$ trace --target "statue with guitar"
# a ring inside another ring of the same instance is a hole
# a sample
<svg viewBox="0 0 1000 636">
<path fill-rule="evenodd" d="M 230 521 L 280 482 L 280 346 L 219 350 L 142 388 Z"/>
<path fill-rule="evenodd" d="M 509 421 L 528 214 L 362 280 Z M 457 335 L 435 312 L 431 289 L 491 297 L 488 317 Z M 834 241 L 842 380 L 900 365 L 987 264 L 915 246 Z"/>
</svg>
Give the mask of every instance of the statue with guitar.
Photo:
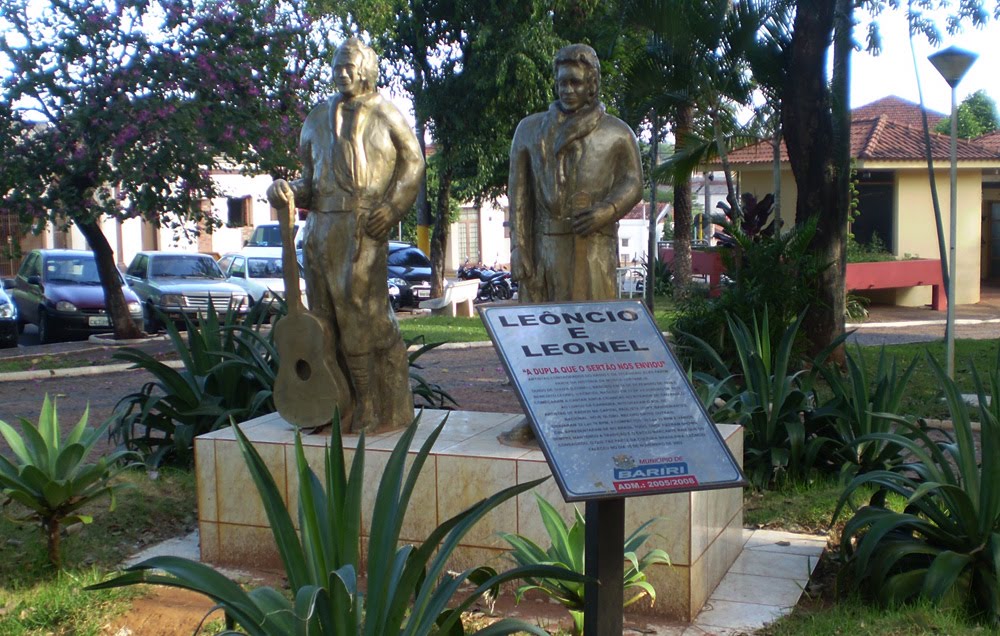
<svg viewBox="0 0 1000 636">
<path fill-rule="evenodd" d="M 389 231 L 413 205 L 425 167 L 417 140 L 398 109 L 376 92 L 378 61 L 374 51 L 354 37 L 341 44 L 332 63 L 338 93 L 316 106 L 305 119 L 300 137 L 301 178 L 290 182 L 278 179 L 267 190 L 268 201 L 278 210 L 282 229 L 284 272 L 288 314 L 277 322 L 273 336 L 281 360 L 274 390 L 275 403 L 284 420 L 301 427 L 318 427 L 330 422 L 335 408 L 339 408 L 344 432 L 383 430 L 405 426 L 414 418 L 406 349 L 388 299 L 386 283 Z M 298 267 L 291 230 L 297 206 L 309 210 L 304 230 L 303 257 L 309 309 L 305 309 L 298 293 Z"/>
</svg>

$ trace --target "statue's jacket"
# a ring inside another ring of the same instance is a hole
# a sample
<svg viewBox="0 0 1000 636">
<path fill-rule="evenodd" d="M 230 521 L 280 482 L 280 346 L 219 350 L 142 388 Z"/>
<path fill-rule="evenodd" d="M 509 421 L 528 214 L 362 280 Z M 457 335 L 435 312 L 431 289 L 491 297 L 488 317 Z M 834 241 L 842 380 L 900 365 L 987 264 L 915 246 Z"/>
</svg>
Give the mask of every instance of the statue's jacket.
<svg viewBox="0 0 1000 636">
<path fill-rule="evenodd" d="M 339 93 L 313 108 L 303 125 L 299 150 L 303 168 L 302 178 L 296 182 L 296 196 L 305 195 L 303 202 L 309 209 L 320 212 L 349 211 L 389 204 L 397 215 L 406 214 L 416 197 L 423 172 L 423 159 L 415 137 L 397 108 L 377 93 L 370 93 L 346 102 Z M 352 124 L 345 135 L 341 125 L 345 118 Z"/>
<path fill-rule="evenodd" d="M 641 165 L 637 141 L 631 129 L 622 121 L 605 113 L 601 103 L 585 112 L 567 116 L 553 103 L 547 112 L 530 115 L 521 121 L 515 133 L 511 149 L 511 168 L 508 192 L 516 232 L 522 240 L 518 244 L 528 245 L 532 236 L 566 234 L 572 232 L 569 221 L 578 209 L 604 203 L 614 206 L 616 221 L 629 212 L 642 196 Z M 610 238 L 618 235 L 615 221 L 604 226 L 599 233 Z"/>
</svg>

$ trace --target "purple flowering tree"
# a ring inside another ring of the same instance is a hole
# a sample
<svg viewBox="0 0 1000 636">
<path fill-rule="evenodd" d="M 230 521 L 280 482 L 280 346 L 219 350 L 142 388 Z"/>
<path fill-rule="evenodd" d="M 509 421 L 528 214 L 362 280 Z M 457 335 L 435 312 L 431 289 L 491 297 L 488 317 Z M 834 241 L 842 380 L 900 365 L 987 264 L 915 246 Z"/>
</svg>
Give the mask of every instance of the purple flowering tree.
<svg viewBox="0 0 1000 636">
<path fill-rule="evenodd" d="M 328 24 L 314 21 L 294 2 L 278 0 L 237 0 L 222 2 L 191 0 L 53 0 L 43 7 L 20 0 L 0 0 L 0 203 L 38 233 L 49 223 L 60 229 L 76 224 L 94 252 L 117 338 L 138 337 L 125 304 L 110 243 L 102 230 L 102 220 L 142 218 L 156 227 L 166 226 L 182 231 L 211 231 L 221 223 L 202 208 L 200 201 L 225 195 L 211 177 L 211 169 L 224 166 L 286 178 L 295 170 L 298 127 L 314 100 L 330 91 Z"/>
</svg>

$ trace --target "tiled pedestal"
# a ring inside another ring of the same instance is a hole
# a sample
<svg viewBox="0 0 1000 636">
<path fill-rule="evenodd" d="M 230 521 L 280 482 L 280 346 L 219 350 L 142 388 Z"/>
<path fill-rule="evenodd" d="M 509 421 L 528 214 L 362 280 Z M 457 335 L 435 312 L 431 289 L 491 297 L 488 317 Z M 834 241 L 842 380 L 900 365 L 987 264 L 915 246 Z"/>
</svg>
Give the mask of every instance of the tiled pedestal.
<svg viewBox="0 0 1000 636">
<path fill-rule="evenodd" d="M 643 549 L 662 548 L 670 555 L 672 566 L 655 566 L 647 575 L 659 594 L 654 606 L 633 607 L 637 613 L 653 613 L 687 621 L 693 619 L 743 548 L 741 489 L 731 489 L 630 498 L 626 502 L 626 535 L 649 518 L 660 517 Z M 420 542 L 440 523 L 501 488 L 551 474 L 542 452 L 500 445 L 496 435 L 509 429 L 522 416 L 492 413 L 425 411 L 411 450 L 415 453 L 431 430 L 448 414 L 448 421 L 421 473 L 402 530 L 402 540 Z M 195 439 L 202 561 L 252 569 L 281 567 L 265 514 L 231 429 L 224 429 Z M 503 556 L 507 544 L 497 536 L 497 532 L 519 532 L 544 546 L 549 544 L 531 491 L 496 508 L 469 532 L 454 555 L 452 569 L 460 570 L 472 565 L 491 564 L 500 569 L 510 566 Z M 270 468 L 277 484 L 294 511 L 298 492 L 294 460 L 294 429 L 274 413 L 239 425 Z M 367 437 L 365 490 L 362 517 L 363 538 L 368 536 L 368 524 L 380 474 L 400 433 L 396 432 Z M 330 439 L 326 434 L 302 436 L 306 455 L 315 472 L 321 474 L 323 449 Z M 554 479 L 534 489 L 571 519 L 572 506 L 563 502 Z M 736 425 L 719 425 L 719 430 L 735 457 L 742 458 L 742 433 Z M 351 462 L 358 442 L 357 436 L 344 436 L 345 458 Z"/>
</svg>

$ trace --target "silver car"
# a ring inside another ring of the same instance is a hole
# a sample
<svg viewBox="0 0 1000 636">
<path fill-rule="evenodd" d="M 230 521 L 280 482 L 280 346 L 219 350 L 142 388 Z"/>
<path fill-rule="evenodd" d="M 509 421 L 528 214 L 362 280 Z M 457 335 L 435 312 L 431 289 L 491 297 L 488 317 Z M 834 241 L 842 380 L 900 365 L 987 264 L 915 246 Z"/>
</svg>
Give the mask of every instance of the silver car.
<svg viewBox="0 0 1000 636">
<path fill-rule="evenodd" d="M 218 262 L 228 282 L 239 286 L 247 292 L 249 303 L 253 306 L 259 303 L 269 303 L 276 298 L 285 298 L 285 282 L 283 276 L 283 266 L 280 248 L 246 248 L 238 253 L 229 253 L 222 256 Z M 308 306 L 305 296 L 305 282 L 300 266 L 299 277 L 299 287 L 303 303 Z"/>
<path fill-rule="evenodd" d="M 250 305 L 247 292 L 239 286 L 227 282 L 216 261 L 210 255 L 186 252 L 145 251 L 137 253 L 126 271 L 125 279 L 142 303 L 145 330 L 149 333 L 155 333 L 159 326 L 158 310 L 174 323 L 183 322 L 185 316 L 195 320 L 204 317 L 211 306 L 220 317 L 232 307 L 239 314 L 248 313 Z"/>
</svg>

